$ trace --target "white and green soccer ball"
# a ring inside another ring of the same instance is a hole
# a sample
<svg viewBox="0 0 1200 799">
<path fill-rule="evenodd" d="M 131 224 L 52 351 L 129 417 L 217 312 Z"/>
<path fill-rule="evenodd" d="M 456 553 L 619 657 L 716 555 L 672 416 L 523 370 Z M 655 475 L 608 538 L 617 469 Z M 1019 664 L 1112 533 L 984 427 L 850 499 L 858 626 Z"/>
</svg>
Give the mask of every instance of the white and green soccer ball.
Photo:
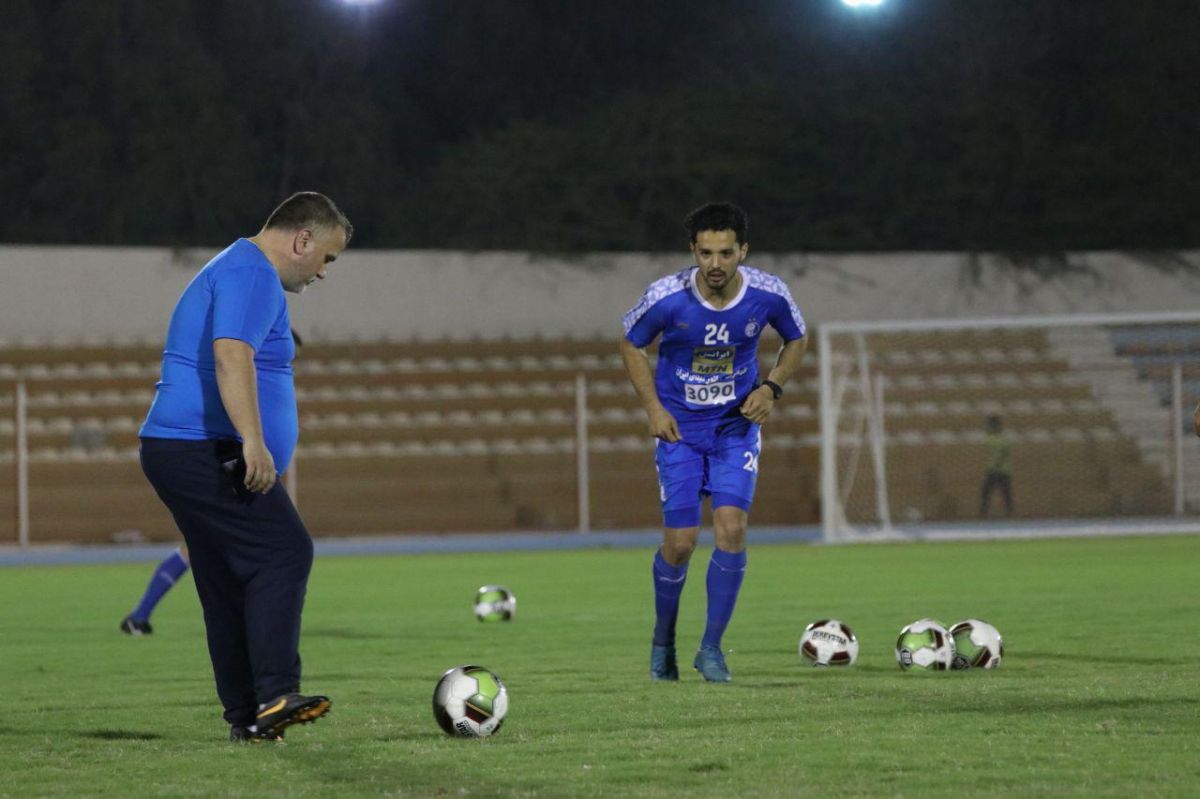
<svg viewBox="0 0 1200 799">
<path fill-rule="evenodd" d="M 857 657 L 859 646 L 857 639 L 850 627 L 838 619 L 826 619 L 810 623 L 805 629 L 799 641 L 799 653 L 803 661 L 813 666 L 848 666 L 853 664 Z"/>
<path fill-rule="evenodd" d="M 942 671 L 950 668 L 955 654 L 954 639 L 944 625 L 930 617 L 911 623 L 902 629 L 896 642 L 895 653 L 900 667 L 905 670 L 915 669 L 919 670 Z"/>
<path fill-rule="evenodd" d="M 432 701 L 433 713 L 439 725 L 448 735 L 464 737 L 488 737 L 500 729 L 508 709 L 508 696 L 506 687 L 497 675 L 482 666 L 464 665 L 450 669 L 442 675 L 434 691 Z"/>
<path fill-rule="evenodd" d="M 486 585 L 479 588 L 475 596 L 474 611 L 478 621 L 510 621 L 515 615 L 517 603 L 516 598 L 511 591 L 503 586 L 495 585 Z"/>
<path fill-rule="evenodd" d="M 980 619 L 970 618 L 954 624 L 949 630 L 955 644 L 956 653 L 952 661 L 952 669 L 961 670 L 974 668 L 991 669 L 999 666 L 1004 654 L 1004 645 L 1001 635 L 995 626 Z"/>
</svg>

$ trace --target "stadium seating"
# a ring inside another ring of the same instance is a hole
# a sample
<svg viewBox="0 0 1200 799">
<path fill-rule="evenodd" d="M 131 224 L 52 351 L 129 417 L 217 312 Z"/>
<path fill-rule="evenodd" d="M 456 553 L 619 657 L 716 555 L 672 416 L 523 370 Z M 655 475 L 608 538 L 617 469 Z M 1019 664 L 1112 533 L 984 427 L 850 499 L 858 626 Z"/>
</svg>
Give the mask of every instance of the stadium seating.
<svg viewBox="0 0 1200 799">
<path fill-rule="evenodd" d="M 319 535 L 419 532 L 573 529 L 578 523 L 575 376 L 587 378 L 591 525 L 596 528 L 656 528 L 660 523 L 653 456 L 644 418 L 613 340 L 531 340 L 306 342 L 295 365 L 302 438 L 297 454 L 298 500 L 310 528 Z M 969 331 L 871 339 L 877 373 L 886 378 L 885 425 L 890 457 L 906 466 L 888 472 L 891 503 L 897 517 L 949 520 L 976 517 L 984 417 L 1001 413 L 1013 439 L 1020 516 L 1159 512 L 1167 500 L 1161 474 L 1145 463 L 1108 408 L 1035 331 Z M 0 541 L 13 539 L 12 387 L 19 378 L 27 386 L 33 540 L 40 541 L 110 541 L 117 537 L 172 540 L 174 526 L 139 472 L 136 433 L 152 397 L 161 354 L 154 344 L 6 345 L 0 354 Z M 753 520 L 761 525 L 815 524 L 820 519 L 819 418 L 815 346 L 764 435 L 763 466 Z M 870 503 L 875 492 L 865 465 L 847 504 Z M 1048 465 L 1068 452 L 1081 466 L 1070 475 L 1055 473 Z M 763 341 L 761 361 L 768 368 L 779 342 Z M 1137 342 L 1124 342 L 1132 358 L 1154 355 Z"/>
<path fill-rule="evenodd" d="M 575 441 L 575 377 L 588 376 L 592 524 L 608 527 L 644 527 L 657 525 L 657 494 L 651 446 L 640 409 L 626 379 L 615 340 L 529 341 L 346 342 L 305 344 L 296 366 L 302 434 L 297 456 L 298 499 L 310 527 L 319 534 L 574 528 L 578 523 Z M 137 431 L 151 400 L 159 368 L 159 350 L 143 345 L 46 345 L 0 348 L 0 474 L 13 471 L 12 387 L 19 378 L 27 385 L 32 537 L 35 541 L 105 541 L 137 531 L 151 541 L 175 538 L 172 522 L 141 475 L 136 459 Z M 0 540 L 13 540 L 13 478 L 0 490 Z"/>
<path fill-rule="evenodd" d="M 1151 381 L 1162 404 L 1169 404 L 1171 375 L 1174 364 L 1181 363 L 1184 381 L 1184 404 L 1192 408 L 1200 398 L 1200 328 L 1194 325 L 1176 324 L 1157 325 L 1131 325 L 1114 327 L 1108 333 L 1116 353 L 1129 358 L 1142 379 Z"/>
</svg>

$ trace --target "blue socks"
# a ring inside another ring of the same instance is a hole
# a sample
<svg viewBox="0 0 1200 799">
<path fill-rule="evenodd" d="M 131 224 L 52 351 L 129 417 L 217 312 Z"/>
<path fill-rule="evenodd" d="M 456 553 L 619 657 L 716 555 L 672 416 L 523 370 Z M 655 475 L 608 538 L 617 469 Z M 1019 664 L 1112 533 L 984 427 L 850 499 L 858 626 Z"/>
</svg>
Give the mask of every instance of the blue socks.
<svg viewBox="0 0 1200 799">
<path fill-rule="evenodd" d="M 675 646 L 675 628 L 681 596 L 687 573 L 687 564 L 673 566 L 666 562 L 659 550 L 655 555 L 653 563 L 653 570 L 655 598 L 656 622 L 652 643 L 657 646 Z"/>
<path fill-rule="evenodd" d="M 714 548 L 710 562 L 706 581 L 708 602 L 707 609 L 707 626 L 701 643 L 702 647 L 720 647 L 721 639 L 733 613 L 739 591 L 743 581 L 747 560 L 746 552 L 733 553 Z"/>
<path fill-rule="evenodd" d="M 130 615 L 135 621 L 147 621 L 157 604 L 176 582 L 189 568 L 188 562 L 183 556 L 181 551 L 177 549 L 161 562 L 154 573 L 140 602 Z"/>
<path fill-rule="evenodd" d="M 743 580 L 747 561 L 746 552 L 732 553 L 714 548 L 710 562 L 706 582 L 708 600 L 707 611 L 707 623 L 701 646 L 720 647 L 722 637 L 730 621 Z M 657 646 L 675 646 L 675 629 L 681 595 L 687 575 L 687 565 L 673 566 L 666 562 L 659 550 L 655 555 L 653 563 L 656 621 L 652 643 Z"/>
</svg>

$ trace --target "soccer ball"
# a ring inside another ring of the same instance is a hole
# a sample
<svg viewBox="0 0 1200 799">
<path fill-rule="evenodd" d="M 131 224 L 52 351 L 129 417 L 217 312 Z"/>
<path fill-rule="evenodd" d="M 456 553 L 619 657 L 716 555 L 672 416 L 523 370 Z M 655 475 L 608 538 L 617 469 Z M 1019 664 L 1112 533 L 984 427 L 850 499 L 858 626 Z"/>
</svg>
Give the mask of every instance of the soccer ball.
<svg viewBox="0 0 1200 799">
<path fill-rule="evenodd" d="M 958 670 L 973 668 L 993 669 L 999 666 L 1004 654 L 1003 640 L 997 628 L 983 620 L 972 618 L 956 623 L 949 630 L 955 644 L 956 653 L 951 664 L 953 669 Z"/>
<path fill-rule="evenodd" d="M 859 646 L 856 637 L 849 626 L 836 619 L 816 621 L 807 625 L 800 639 L 799 646 L 799 655 L 812 666 L 848 666 L 856 662 Z"/>
<path fill-rule="evenodd" d="M 508 691 L 498 676 L 481 666 L 464 665 L 449 670 L 442 675 L 433 693 L 432 704 L 434 716 L 441 728 L 449 735 L 465 737 L 487 737 L 498 731 L 508 710 Z"/>
<path fill-rule="evenodd" d="M 474 608 L 475 615 L 479 621 L 507 621 L 512 619 L 515 614 L 517 601 L 514 595 L 506 587 L 495 585 L 486 585 L 479 588 L 476 594 Z"/>
<path fill-rule="evenodd" d="M 912 623 L 902 629 L 896 642 L 895 653 L 900 667 L 905 670 L 914 668 L 926 670 L 941 671 L 949 668 L 955 655 L 954 639 L 941 623 L 931 618 L 925 618 Z"/>
</svg>

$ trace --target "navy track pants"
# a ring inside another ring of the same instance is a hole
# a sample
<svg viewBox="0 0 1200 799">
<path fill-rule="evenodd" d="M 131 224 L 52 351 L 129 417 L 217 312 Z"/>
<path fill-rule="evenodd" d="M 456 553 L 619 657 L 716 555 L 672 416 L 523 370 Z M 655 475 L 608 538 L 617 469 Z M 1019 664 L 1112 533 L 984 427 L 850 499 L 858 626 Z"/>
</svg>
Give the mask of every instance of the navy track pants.
<svg viewBox="0 0 1200 799">
<path fill-rule="evenodd" d="M 278 481 L 265 495 L 248 493 L 228 465 L 240 456 L 241 444 L 234 440 L 186 440 L 142 438 L 140 453 L 143 471 L 173 517 L 188 546 L 194 581 L 204 613 L 209 650 L 219 697 L 225 709 L 224 718 L 231 724 L 253 724 L 258 705 L 285 693 L 299 691 L 301 669 L 299 651 L 301 614 L 313 558 L 313 542 L 288 494 Z"/>
</svg>

